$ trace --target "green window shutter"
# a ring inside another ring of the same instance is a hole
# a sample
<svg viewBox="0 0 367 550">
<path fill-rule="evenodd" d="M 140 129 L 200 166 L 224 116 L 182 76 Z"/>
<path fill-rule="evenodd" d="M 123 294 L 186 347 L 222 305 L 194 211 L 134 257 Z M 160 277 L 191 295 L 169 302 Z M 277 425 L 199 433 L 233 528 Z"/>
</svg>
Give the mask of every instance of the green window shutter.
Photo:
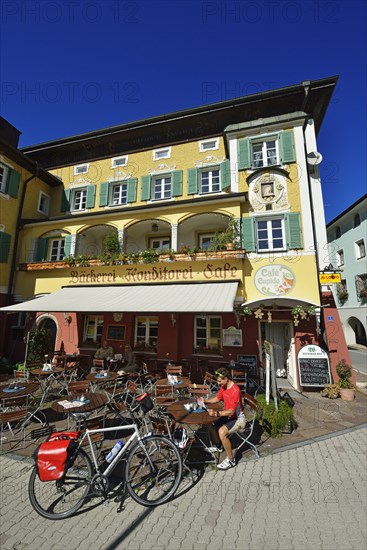
<svg viewBox="0 0 367 550">
<path fill-rule="evenodd" d="M 181 196 L 183 191 L 182 187 L 183 179 L 183 171 L 181 170 L 176 170 L 171 173 L 172 183 L 172 197 Z"/>
<path fill-rule="evenodd" d="M 67 235 L 63 238 L 65 239 L 64 248 L 64 257 L 66 257 L 70 256 L 71 246 L 72 237 L 71 235 Z"/>
<path fill-rule="evenodd" d="M 7 183 L 7 192 L 11 197 L 16 198 L 17 198 L 18 194 L 20 179 L 20 173 L 13 169 L 9 169 L 9 171 Z"/>
<path fill-rule="evenodd" d="M 222 189 L 223 190 L 229 187 L 230 187 L 231 183 L 230 163 L 229 159 L 224 160 L 220 165 L 221 190 Z"/>
<path fill-rule="evenodd" d="M 10 248 L 11 235 L 4 232 L 0 232 L 0 262 L 5 264 L 8 260 Z"/>
<path fill-rule="evenodd" d="M 111 185 L 107 182 L 103 182 L 100 186 L 99 199 L 99 206 L 106 206 L 108 205 L 109 185 Z"/>
<path fill-rule="evenodd" d="M 150 200 L 151 196 L 151 176 L 142 176 L 141 181 L 141 200 L 144 201 Z"/>
<path fill-rule="evenodd" d="M 37 244 L 35 254 L 35 261 L 38 262 L 42 261 L 46 261 L 47 257 L 46 258 L 47 253 L 48 243 L 48 239 L 46 238 L 39 238 Z"/>
<path fill-rule="evenodd" d="M 251 151 L 251 143 L 249 138 L 238 139 L 238 170 L 242 170 L 251 168 L 252 164 Z"/>
<path fill-rule="evenodd" d="M 198 169 L 196 168 L 192 168 L 187 170 L 187 183 L 188 187 L 187 188 L 187 193 L 190 194 L 196 194 L 198 191 Z"/>
<path fill-rule="evenodd" d="M 86 208 L 94 208 L 95 202 L 96 189 L 96 185 L 89 185 L 87 188 L 86 204 Z"/>
<path fill-rule="evenodd" d="M 285 164 L 295 162 L 294 139 L 293 135 L 293 131 L 283 131 L 279 133 L 279 143 L 280 161 Z"/>
<path fill-rule="evenodd" d="M 286 244 L 288 249 L 302 249 L 302 237 L 301 228 L 300 215 L 299 211 L 294 213 L 289 213 L 285 215 Z"/>
<path fill-rule="evenodd" d="M 137 187 L 138 179 L 136 178 L 129 178 L 127 181 L 127 203 L 136 202 L 137 198 Z"/>
<path fill-rule="evenodd" d="M 250 217 L 242 218 L 242 248 L 249 252 L 256 252 L 257 248 L 255 232 L 255 219 Z"/>
<path fill-rule="evenodd" d="M 71 190 L 69 189 L 64 189 L 62 190 L 61 205 L 61 212 L 65 212 L 70 211 L 70 198 Z"/>
</svg>

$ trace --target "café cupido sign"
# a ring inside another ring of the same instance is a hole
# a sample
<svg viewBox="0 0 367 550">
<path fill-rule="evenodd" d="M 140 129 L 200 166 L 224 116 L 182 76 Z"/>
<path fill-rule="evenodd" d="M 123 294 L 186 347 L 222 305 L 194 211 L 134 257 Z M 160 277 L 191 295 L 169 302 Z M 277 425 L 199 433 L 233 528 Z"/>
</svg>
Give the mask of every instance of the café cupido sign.
<svg viewBox="0 0 367 550">
<path fill-rule="evenodd" d="M 254 277 L 254 282 L 256 287 L 259 292 L 267 296 L 280 296 L 285 295 L 293 289 L 295 285 L 295 276 L 292 270 L 285 266 L 278 264 L 272 264 L 261 267 L 257 270 Z"/>
</svg>

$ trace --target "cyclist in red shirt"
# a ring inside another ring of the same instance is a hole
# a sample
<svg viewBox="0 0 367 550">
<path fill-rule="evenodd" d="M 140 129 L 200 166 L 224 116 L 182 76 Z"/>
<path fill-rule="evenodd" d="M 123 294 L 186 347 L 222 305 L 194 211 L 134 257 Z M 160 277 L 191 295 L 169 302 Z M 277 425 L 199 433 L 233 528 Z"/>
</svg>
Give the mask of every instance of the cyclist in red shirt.
<svg viewBox="0 0 367 550">
<path fill-rule="evenodd" d="M 217 465 L 217 469 L 225 470 L 235 466 L 232 448 L 228 435 L 229 430 L 234 426 L 238 418 L 243 417 L 245 423 L 244 410 L 240 388 L 231 380 L 229 371 L 225 368 L 220 368 L 215 372 L 220 389 L 216 397 L 210 398 L 205 401 L 207 403 L 216 403 L 223 401 L 224 407 L 222 411 L 216 411 L 209 408 L 208 412 L 211 416 L 219 418 L 213 424 L 215 431 L 212 430 L 213 437 L 211 438 L 218 441 L 218 436 L 228 457 L 224 461 Z"/>
</svg>

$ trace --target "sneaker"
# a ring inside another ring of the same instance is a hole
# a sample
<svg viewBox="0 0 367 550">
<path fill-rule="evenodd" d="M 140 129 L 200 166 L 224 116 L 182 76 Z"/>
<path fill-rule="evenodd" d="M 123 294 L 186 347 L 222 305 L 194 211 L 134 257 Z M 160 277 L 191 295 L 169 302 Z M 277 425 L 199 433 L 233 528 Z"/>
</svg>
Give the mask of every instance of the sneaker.
<svg viewBox="0 0 367 550">
<path fill-rule="evenodd" d="M 229 469 L 235 466 L 235 460 L 233 459 L 226 458 L 219 464 L 217 466 L 218 469 L 225 470 Z"/>
</svg>

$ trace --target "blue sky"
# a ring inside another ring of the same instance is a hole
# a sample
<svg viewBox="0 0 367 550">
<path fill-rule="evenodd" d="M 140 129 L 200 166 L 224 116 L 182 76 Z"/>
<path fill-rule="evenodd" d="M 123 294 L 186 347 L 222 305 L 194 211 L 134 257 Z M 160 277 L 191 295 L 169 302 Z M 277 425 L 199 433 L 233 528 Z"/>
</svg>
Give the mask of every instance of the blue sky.
<svg viewBox="0 0 367 550">
<path fill-rule="evenodd" d="M 356 0 L 344 1 L 314 0 L 298 1 L 276 0 L 253 1 L 127 0 L 68 0 L 3 1 L 0 9 L 1 35 L 1 114 L 22 132 L 20 147 L 170 112 L 333 75 L 341 75 L 318 138 L 318 148 L 323 156 L 321 171 L 327 222 L 366 193 L 366 2 Z"/>
</svg>

